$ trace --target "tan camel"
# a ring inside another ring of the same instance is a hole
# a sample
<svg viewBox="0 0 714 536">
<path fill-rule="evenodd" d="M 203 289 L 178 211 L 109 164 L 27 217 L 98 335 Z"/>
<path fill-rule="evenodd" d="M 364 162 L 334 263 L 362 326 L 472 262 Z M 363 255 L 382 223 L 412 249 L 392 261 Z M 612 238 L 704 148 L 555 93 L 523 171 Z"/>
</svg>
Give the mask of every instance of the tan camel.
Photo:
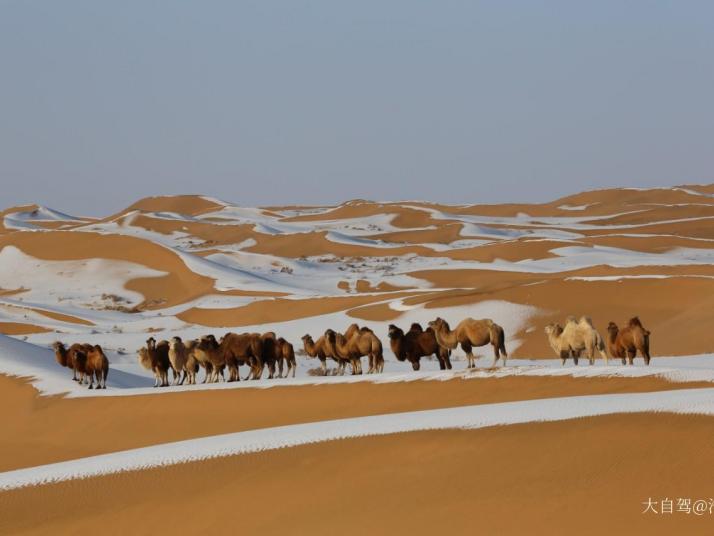
<svg viewBox="0 0 714 536">
<path fill-rule="evenodd" d="M 603 339 L 593 326 L 590 318 L 585 316 L 576 321 L 575 317 L 570 316 L 566 319 L 565 328 L 558 324 L 548 324 L 544 330 L 548 337 L 549 343 L 554 351 L 561 359 L 563 366 L 568 357 L 572 357 L 576 366 L 579 359 L 583 354 L 587 358 L 592 366 L 595 361 L 595 353 L 599 352 L 607 366 L 608 360 Z"/>
<path fill-rule="evenodd" d="M 486 345 L 490 343 L 494 349 L 494 358 L 493 367 L 503 355 L 503 365 L 506 366 L 507 356 L 505 345 L 505 337 L 503 329 L 490 319 L 476 320 L 472 318 L 463 319 L 452 332 L 448 324 L 443 318 L 438 318 L 428 324 L 433 329 L 438 344 L 444 348 L 451 350 L 455 349 L 459 343 L 468 360 L 468 368 L 476 368 L 476 359 L 472 352 L 472 348 Z"/>
<path fill-rule="evenodd" d="M 439 346 L 432 328 L 423 331 L 420 325 L 415 323 L 406 334 L 398 327 L 390 323 L 389 330 L 390 345 L 393 352 L 399 361 L 409 361 L 415 371 L 420 370 L 420 361 L 421 357 L 435 355 L 439 361 L 440 370 L 451 369 L 451 365 L 449 356 L 450 352 L 448 349 Z"/>
<path fill-rule="evenodd" d="M 308 357 L 317 358 L 320 362 L 320 364 L 323 375 L 327 375 L 327 368 L 326 361 L 328 357 L 339 364 L 339 359 L 330 353 L 330 347 L 329 349 L 324 335 L 320 337 L 315 342 L 309 334 L 305 334 L 302 338 L 303 348 Z"/>
<path fill-rule="evenodd" d="M 184 366 L 186 381 L 187 384 L 196 384 L 196 378 L 200 367 L 196 355 L 196 347 L 199 341 L 195 339 L 187 341 L 184 345 L 186 350 L 186 362 Z"/>
<path fill-rule="evenodd" d="M 383 371 L 384 363 L 382 345 L 380 339 L 368 328 L 364 327 L 358 330 L 350 329 L 345 334 L 352 334 L 349 339 L 344 335 L 329 329 L 325 332 L 325 338 L 328 344 L 328 347 L 333 348 L 335 352 L 341 360 L 352 364 L 353 374 L 362 374 L 361 356 L 368 356 L 369 362 L 368 374 L 373 373 L 379 373 Z"/>
<path fill-rule="evenodd" d="M 634 359 L 639 351 L 645 361 L 645 365 L 649 365 L 651 359 L 649 351 L 649 343 L 650 331 L 646 330 L 641 323 L 638 317 L 633 317 L 628 321 L 628 325 L 621 330 L 618 327 L 614 322 L 610 322 L 608 326 L 608 348 L 612 357 L 621 358 L 623 364 L 626 364 L 625 357 L 632 366 Z"/>
<path fill-rule="evenodd" d="M 187 378 L 186 366 L 188 359 L 188 351 L 181 338 L 177 336 L 173 336 L 169 344 L 169 358 L 173 375 L 173 385 L 182 385 Z"/>
</svg>

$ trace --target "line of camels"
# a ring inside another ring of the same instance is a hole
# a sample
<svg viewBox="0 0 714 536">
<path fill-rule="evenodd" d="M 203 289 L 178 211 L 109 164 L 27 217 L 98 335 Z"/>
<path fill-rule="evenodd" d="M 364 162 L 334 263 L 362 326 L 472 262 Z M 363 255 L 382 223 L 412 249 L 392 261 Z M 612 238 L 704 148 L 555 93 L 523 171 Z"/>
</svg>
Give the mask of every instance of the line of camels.
<svg viewBox="0 0 714 536">
<path fill-rule="evenodd" d="M 179 336 L 157 342 L 152 336 L 137 353 L 139 363 L 154 374 L 154 387 L 168 386 L 170 371 L 173 385 L 196 384 L 199 370 L 204 369 L 203 383 L 261 379 L 267 367 L 269 379 L 296 376 L 296 360 L 293 344 L 273 333 L 228 333 L 218 339 L 212 334 L 184 342 Z M 464 318 L 453 331 L 446 320 L 436 317 L 425 330 L 416 322 L 406 332 L 394 324 L 389 324 L 388 335 L 391 349 L 398 361 L 410 363 L 415 371 L 419 371 L 421 358 L 435 356 L 442 370 L 452 369 L 450 352 L 460 346 L 467 356 L 467 369 L 477 368 L 473 348 L 491 344 L 494 351 L 493 368 L 501 358 L 505 367 L 507 359 L 504 329 L 490 319 Z M 614 322 L 609 322 L 607 340 L 603 339 L 594 327 L 589 317 L 576 318 L 571 316 L 566 319 L 564 326 L 554 323 L 544 327 L 549 343 L 564 365 L 571 358 L 576 366 L 580 357 L 587 358 L 592 366 L 598 352 L 607 365 L 609 355 L 631 365 L 639 351 L 647 366 L 650 362 L 649 341 L 650 332 L 643 327 L 638 317 L 631 318 L 621 330 Z M 368 374 L 384 372 L 383 344 L 370 328 L 352 323 L 343 334 L 328 328 L 316 341 L 308 333 L 302 337 L 303 349 L 307 357 L 319 359 L 322 374 L 327 376 L 327 361 L 332 359 L 337 364 L 336 374 L 344 374 L 348 364 L 352 374 L 363 374 L 362 357 L 368 357 Z M 77 343 L 67 347 L 61 341 L 53 344 L 57 363 L 73 370 L 73 380 L 92 388 L 106 388 L 109 363 L 100 346 Z M 248 376 L 240 377 L 240 366 L 248 366 Z"/>
</svg>

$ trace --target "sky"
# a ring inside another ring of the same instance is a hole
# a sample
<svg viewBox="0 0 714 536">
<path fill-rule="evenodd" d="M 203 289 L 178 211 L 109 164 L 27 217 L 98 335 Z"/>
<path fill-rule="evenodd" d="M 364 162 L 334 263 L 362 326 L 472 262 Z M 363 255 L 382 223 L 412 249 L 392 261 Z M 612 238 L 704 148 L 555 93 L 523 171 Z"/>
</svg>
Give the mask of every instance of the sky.
<svg viewBox="0 0 714 536">
<path fill-rule="evenodd" d="M 202 193 L 244 205 L 323 204 L 358 198 L 381 200 L 422 199 L 450 203 L 541 202 L 591 188 L 714 182 L 714 1 L 464 1 L 380 0 L 270 1 L 0 0 L 0 206 L 39 203 L 72 213 L 91 215 L 110 214 L 147 195 Z"/>
</svg>

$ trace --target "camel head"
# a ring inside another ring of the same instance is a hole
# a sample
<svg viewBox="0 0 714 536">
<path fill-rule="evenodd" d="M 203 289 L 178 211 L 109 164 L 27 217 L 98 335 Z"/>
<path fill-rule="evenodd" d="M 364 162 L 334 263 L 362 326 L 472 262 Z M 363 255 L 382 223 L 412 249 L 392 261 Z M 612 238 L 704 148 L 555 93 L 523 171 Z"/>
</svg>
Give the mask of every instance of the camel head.
<svg viewBox="0 0 714 536">
<path fill-rule="evenodd" d="M 393 340 L 401 339 L 404 335 L 404 333 L 400 328 L 393 324 L 390 324 L 388 328 L 388 337 Z"/>
<path fill-rule="evenodd" d="M 617 335 L 618 331 L 619 333 L 619 329 L 618 327 L 615 323 L 611 321 L 608 325 L 607 328 L 608 333 L 612 335 Z"/>
<path fill-rule="evenodd" d="M 57 363 L 64 367 L 68 366 L 67 365 L 67 358 L 68 358 L 66 349 L 63 343 L 59 341 L 55 341 L 52 346 L 54 350 Z"/>
<path fill-rule="evenodd" d="M 301 337 L 301 340 L 304 342 L 312 343 L 313 340 L 312 339 L 311 335 L 307 334 L 306 334 Z"/>
<path fill-rule="evenodd" d="M 560 335 L 563 331 L 563 329 L 561 325 L 556 323 L 552 323 L 547 325 L 544 329 L 545 333 L 550 336 L 552 336 L 551 335 L 556 337 Z"/>
<path fill-rule="evenodd" d="M 428 324 L 434 331 L 438 331 L 442 329 L 443 328 L 447 330 L 447 331 L 451 331 L 449 325 L 443 318 L 439 317 L 438 317 L 434 320 L 429 322 Z"/>
<path fill-rule="evenodd" d="M 172 345 L 180 344 L 182 341 L 181 337 L 177 336 L 173 336 L 175 337 L 172 337 L 171 342 Z"/>
<path fill-rule="evenodd" d="M 152 337 L 151 337 L 146 340 L 146 342 L 147 348 L 150 350 L 156 347 L 156 340 Z"/>
</svg>

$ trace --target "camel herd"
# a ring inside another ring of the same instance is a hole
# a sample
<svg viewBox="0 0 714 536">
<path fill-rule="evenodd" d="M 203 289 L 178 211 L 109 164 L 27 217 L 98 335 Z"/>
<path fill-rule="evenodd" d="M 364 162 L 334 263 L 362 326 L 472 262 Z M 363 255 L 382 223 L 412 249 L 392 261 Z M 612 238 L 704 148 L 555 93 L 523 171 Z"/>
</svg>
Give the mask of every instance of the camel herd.
<svg viewBox="0 0 714 536">
<path fill-rule="evenodd" d="M 184 343 L 180 337 L 174 337 L 169 341 L 164 340 L 157 343 L 153 336 L 148 339 L 145 346 L 138 350 L 138 360 L 144 368 L 153 372 L 156 386 L 169 386 L 168 375 L 171 370 L 173 385 L 195 384 L 198 371 L 202 367 L 205 373 L 203 383 L 214 383 L 222 379 L 228 381 L 240 381 L 240 365 L 247 365 L 249 369 L 248 375 L 243 379 L 260 379 L 267 365 L 270 380 L 275 377 L 276 365 L 278 369 L 278 377 L 282 379 L 286 364 L 285 377 L 295 376 L 296 368 L 295 354 L 292 344 L 271 332 L 262 334 L 254 333 L 227 333 L 218 341 L 214 335 L 207 335 Z"/>
<path fill-rule="evenodd" d="M 199 369 L 204 369 L 203 383 L 261 379 L 267 367 L 269 379 L 296 376 L 296 362 L 293 344 L 273 333 L 229 333 L 218 339 L 212 334 L 184 342 L 179 336 L 157 342 L 152 336 L 137 353 L 139 363 L 154 374 L 154 387 L 168 386 L 171 371 L 173 385 L 196 384 Z M 507 359 L 504 329 L 490 319 L 465 318 L 452 329 L 446 320 L 436 317 L 425 329 L 418 323 L 412 324 L 407 332 L 393 324 L 389 324 L 388 335 L 391 349 L 398 361 L 408 361 L 414 370 L 419 370 L 421 357 L 436 357 L 442 370 L 451 369 L 451 351 L 460 346 L 467 358 L 469 369 L 477 367 L 473 348 L 491 344 L 494 352 L 493 367 L 501 359 L 505 367 Z M 564 364 L 570 357 L 577 366 L 579 358 L 586 357 L 592 365 L 598 353 L 607 363 L 609 355 L 631 365 L 638 352 L 649 366 L 649 333 L 636 316 L 620 329 L 614 322 L 609 322 L 607 339 L 602 339 L 589 317 L 567 317 L 564 327 L 557 323 L 546 325 L 545 330 L 549 344 Z M 368 373 L 381 373 L 385 367 L 381 340 L 369 327 L 352 324 L 342 333 L 329 328 L 315 340 L 308 333 L 301 338 L 306 356 L 319 359 L 321 374 L 327 375 L 327 359 L 336 362 L 338 374 L 344 374 L 349 365 L 351 374 L 363 374 L 362 357 L 368 357 Z M 60 341 L 53 345 L 57 362 L 73 370 L 73 379 L 92 388 L 96 379 L 97 389 L 106 388 L 109 363 L 100 346 L 76 343 L 67 348 Z M 240 374 L 240 366 L 247 366 L 248 372 L 244 378 Z"/>
<path fill-rule="evenodd" d="M 106 381 L 108 376 L 109 362 L 100 345 L 76 343 L 67 348 L 65 345 L 58 341 L 53 344 L 56 360 L 63 367 L 71 368 L 73 372 L 73 380 L 78 381 L 80 385 L 87 383 L 89 389 L 93 389 L 96 378 L 97 389 L 106 389 Z"/>
<path fill-rule="evenodd" d="M 587 357 L 591 365 L 595 363 L 596 351 L 608 364 L 608 356 L 605 342 L 601 336 L 594 327 L 589 317 L 581 317 L 579 321 L 573 316 L 567 318 L 564 327 L 559 324 L 550 324 L 545 327 L 545 332 L 552 348 L 561 359 L 563 366 L 568 358 L 572 358 L 576 366 L 580 357 Z M 649 341 L 650 332 L 644 328 L 638 317 L 633 317 L 628 322 L 626 326 L 621 329 L 612 321 L 608 326 L 607 349 L 611 357 L 621 359 L 623 366 L 628 362 L 631 366 L 638 352 L 643 358 L 646 365 L 650 364 Z"/>
</svg>

